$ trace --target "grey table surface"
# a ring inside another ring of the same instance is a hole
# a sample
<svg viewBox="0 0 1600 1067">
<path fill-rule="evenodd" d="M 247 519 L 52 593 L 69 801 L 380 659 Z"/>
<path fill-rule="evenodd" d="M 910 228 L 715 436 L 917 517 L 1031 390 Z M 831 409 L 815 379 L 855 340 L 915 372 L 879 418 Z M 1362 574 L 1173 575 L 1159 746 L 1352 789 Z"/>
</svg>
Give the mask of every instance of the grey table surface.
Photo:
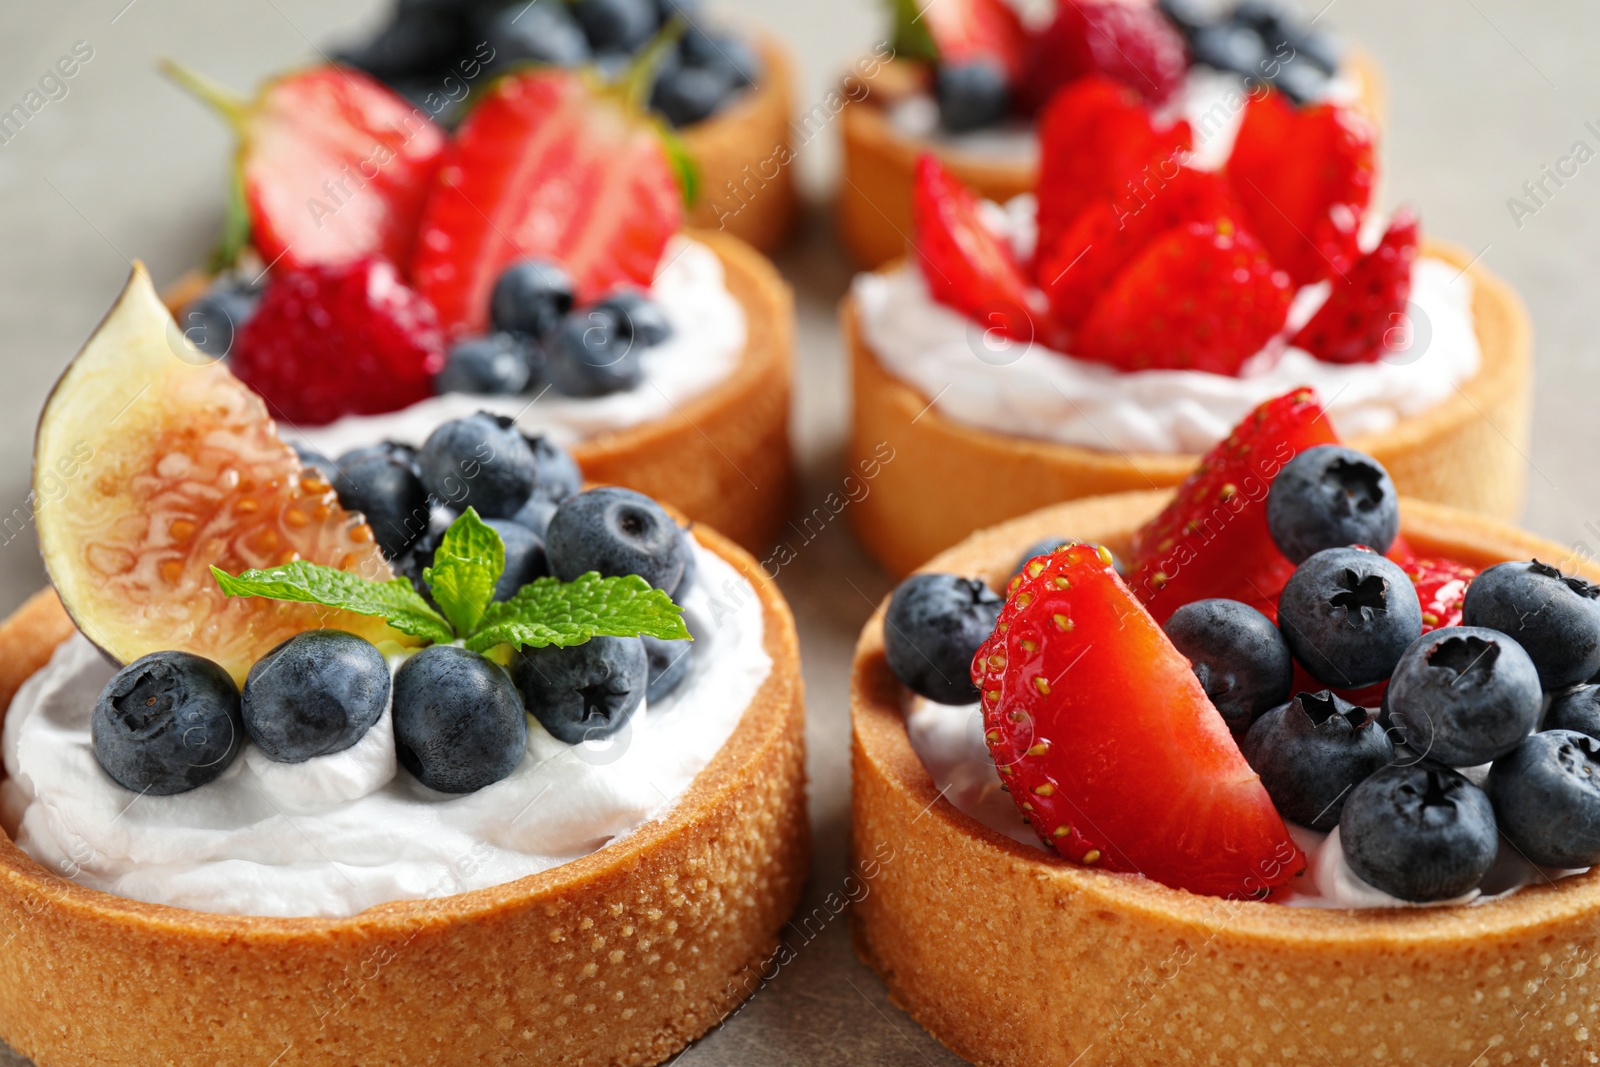
<svg viewBox="0 0 1600 1067">
<path fill-rule="evenodd" d="M 155 74 L 155 59 L 173 55 L 241 87 L 373 22 L 379 0 L 56 0 L 35 5 L 9 0 L 0 11 L 0 111 L 21 100 L 74 46 L 93 55 L 18 134 L 0 146 L 0 529 L 0 612 L 8 612 L 44 582 L 33 538 L 25 523 L 32 424 L 51 384 L 107 308 L 136 257 L 166 282 L 203 257 L 215 234 L 229 143 L 221 126 Z M 1586 166 L 1600 148 L 1600 7 L 1584 0 L 1305 0 L 1302 10 L 1358 41 L 1381 62 L 1389 88 L 1385 197 L 1419 206 L 1427 232 L 1461 243 L 1522 290 L 1536 327 L 1537 387 L 1525 525 L 1592 555 L 1600 546 L 1600 419 L 1596 413 L 1595 317 L 1600 304 L 1600 165 Z M 879 980 L 853 957 L 843 916 L 788 935 L 795 958 L 738 1015 L 677 1059 L 683 1065 L 782 1064 L 944 1065 L 960 1062 L 889 1002 Z M 848 826 L 848 662 L 857 631 L 890 582 L 863 557 L 842 521 L 812 540 L 796 534 L 797 560 L 780 578 L 799 622 L 808 692 L 811 801 L 817 856 L 803 912 L 811 912 L 844 883 Z M 831 237 L 826 205 L 837 162 L 836 139 L 826 134 L 807 143 L 797 162 L 814 206 L 805 231 L 777 262 L 796 289 L 800 322 L 795 441 L 804 473 L 800 507 L 808 512 L 837 486 L 849 400 L 833 314 L 851 273 Z M 802 61 L 801 106 L 819 102 L 849 61 L 883 34 L 880 7 L 868 0 L 746 0 L 723 9 L 785 36 Z M 0 1067 L 24 1063 L 0 1046 Z"/>
</svg>

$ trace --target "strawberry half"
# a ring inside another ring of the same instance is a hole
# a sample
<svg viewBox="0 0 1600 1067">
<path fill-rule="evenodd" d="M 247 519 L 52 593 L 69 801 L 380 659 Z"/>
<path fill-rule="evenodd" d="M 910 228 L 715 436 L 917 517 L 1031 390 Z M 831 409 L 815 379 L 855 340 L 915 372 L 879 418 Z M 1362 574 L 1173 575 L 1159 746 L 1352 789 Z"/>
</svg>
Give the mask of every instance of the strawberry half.
<svg viewBox="0 0 1600 1067">
<path fill-rule="evenodd" d="M 403 264 L 410 257 L 421 213 L 445 150 L 446 136 L 424 112 L 360 71 L 327 66 L 309 68 L 268 82 L 250 102 L 186 69 L 168 62 L 164 67 L 174 79 L 224 115 L 239 135 L 237 187 L 243 196 L 221 258 L 230 263 L 247 236 L 265 262 L 286 269 L 343 264 L 375 255 Z"/>
<path fill-rule="evenodd" d="M 1267 248 L 1273 260 L 1300 285 L 1347 273 L 1359 255 L 1358 232 L 1373 191 L 1375 176 L 1374 134 L 1370 123 L 1357 111 L 1329 103 L 1298 109 L 1279 93 L 1270 92 L 1249 101 L 1226 170 L 1250 228 Z"/>
<path fill-rule="evenodd" d="M 1145 247 L 1097 299 L 1074 344 L 1074 355 L 1129 370 L 1186 369 L 1236 376 L 1245 362 L 1283 329 L 1293 292 L 1288 276 L 1275 268 L 1256 239 L 1224 217 L 1211 222 L 1191 223 L 1174 228 Z"/>
<path fill-rule="evenodd" d="M 1175 888 L 1222 897 L 1258 897 L 1295 876 L 1305 864 L 1256 774 L 1251 770 L 1186 660 L 1117 576 L 1109 552 L 1080 542 L 1030 562 L 1015 580 L 993 635 L 974 658 L 973 677 L 980 690 L 987 744 L 1014 801 L 1047 846 L 1074 862 L 1143 875 Z"/>
<path fill-rule="evenodd" d="M 921 270 L 934 299 L 1019 341 L 1032 341 L 1035 331 L 1028 284 L 1008 244 L 985 226 L 980 216 L 978 199 L 947 171 L 932 154 L 923 154 L 916 163 L 913 205 L 915 248 Z"/>
<path fill-rule="evenodd" d="M 1306 448 L 1338 442 L 1313 390 L 1305 387 L 1262 404 L 1204 457 L 1164 510 L 1137 533 L 1129 563 L 1130 585 L 1158 620 L 1163 621 L 1182 605 L 1205 598 L 1222 597 L 1248 602 L 1275 620 L 1277 598 L 1295 567 L 1277 548 L 1267 526 L 1265 501 L 1271 484 L 1283 466 Z"/>
<path fill-rule="evenodd" d="M 1401 564 L 1415 587 L 1422 607 L 1423 633 L 1438 629 L 1462 625 L 1464 601 L 1468 586 L 1477 573 L 1475 569 L 1455 560 L 1444 558 L 1412 558 Z"/>
<path fill-rule="evenodd" d="M 1291 342 L 1321 360 L 1337 363 L 1370 362 L 1410 344 L 1409 331 L 1403 330 L 1418 242 L 1418 218 L 1411 210 L 1402 208 L 1396 212 L 1378 247 L 1355 262 L 1342 279 L 1335 276 L 1328 299 Z M 1390 336 L 1397 329 L 1403 337 Z"/>
<path fill-rule="evenodd" d="M 896 5 L 899 50 L 951 63 L 993 58 L 1002 64 L 1014 82 L 1022 76 L 1028 48 L 1028 34 L 1016 9 L 1006 0 L 901 0 Z M 919 26 L 929 40 L 905 46 L 908 41 L 915 41 Z"/>
<path fill-rule="evenodd" d="M 684 202 L 678 177 L 658 128 L 593 87 L 581 74 L 542 67 L 507 75 L 491 87 L 457 132 L 424 212 L 410 275 L 420 290 L 434 302 L 444 326 L 453 333 L 482 330 L 487 325 L 490 294 L 501 270 L 519 258 L 547 258 L 562 264 L 575 280 L 579 301 L 589 302 L 622 284 L 650 286 L 667 242 L 684 224 Z"/>
<path fill-rule="evenodd" d="M 1126 85 L 1154 104 L 1165 103 L 1184 82 L 1189 67 L 1184 41 L 1174 25 L 1154 4 L 1131 3 L 1126 0 L 1065 0 L 1057 5 L 1054 19 L 1031 43 L 1022 94 L 1025 105 L 1031 109 L 1044 105 L 1064 86 L 1090 74 L 1104 75 Z"/>
</svg>

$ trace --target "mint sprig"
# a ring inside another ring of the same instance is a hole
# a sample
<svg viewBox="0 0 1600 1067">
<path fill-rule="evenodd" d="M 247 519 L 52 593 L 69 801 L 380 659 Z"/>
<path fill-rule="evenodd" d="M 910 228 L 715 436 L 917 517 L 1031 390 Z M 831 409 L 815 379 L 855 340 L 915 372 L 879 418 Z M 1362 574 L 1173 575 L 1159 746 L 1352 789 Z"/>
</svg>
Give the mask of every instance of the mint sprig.
<svg viewBox="0 0 1600 1067">
<path fill-rule="evenodd" d="M 211 570 L 224 594 L 317 604 L 385 619 L 397 630 L 433 643 L 463 642 L 471 651 L 484 652 L 503 644 L 514 648 L 554 646 L 569 647 L 599 636 L 650 636 L 668 640 L 691 639 L 678 604 L 636 575 L 604 578 L 592 571 L 569 583 L 545 577 L 523 586 L 505 602 L 493 602 L 493 591 L 505 567 L 505 549 L 499 535 L 470 508 L 447 530 L 424 577 L 441 611 L 435 611 L 405 578 L 373 581 L 336 569 L 301 561 L 233 576 L 213 566 Z"/>
</svg>

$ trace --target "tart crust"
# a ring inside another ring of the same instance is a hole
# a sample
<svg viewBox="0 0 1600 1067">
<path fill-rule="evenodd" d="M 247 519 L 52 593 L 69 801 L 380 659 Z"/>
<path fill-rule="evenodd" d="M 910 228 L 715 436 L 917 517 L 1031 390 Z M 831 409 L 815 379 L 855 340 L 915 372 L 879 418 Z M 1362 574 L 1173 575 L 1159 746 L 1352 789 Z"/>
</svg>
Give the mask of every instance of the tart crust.
<svg viewBox="0 0 1600 1067">
<path fill-rule="evenodd" d="M 917 390 L 887 372 L 862 337 L 856 302 L 848 294 L 841 305 L 842 328 L 853 368 L 854 412 L 850 451 L 856 460 L 887 444 L 895 451 L 867 497 L 851 510 L 851 520 L 864 547 L 893 574 L 901 575 L 977 530 L 1058 502 L 1099 494 L 1176 486 L 1200 459 L 1194 454 L 1131 454 L 1003 435 L 946 418 Z M 1449 398 L 1383 432 L 1354 438 L 1347 443 L 1382 461 L 1403 494 L 1509 519 L 1519 510 L 1525 490 L 1532 387 L 1532 334 L 1524 304 L 1514 290 L 1457 247 L 1428 240 L 1423 252 L 1465 269 L 1474 283 L 1472 312 L 1483 359 L 1477 372 Z M 939 486 L 969 486 L 960 508 L 950 508 Z"/>
<path fill-rule="evenodd" d="M 1600 871 L 1471 906 L 1366 911 L 1306 909 L 1197 896 L 1137 877 L 1079 867 L 992 832 L 942 798 L 909 742 L 902 713 L 903 693 L 883 658 L 881 607 L 859 638 L 853 674 L 853 849 L 859 865 L 880 841 L 894 843 L 895 863 L 873 866 L 872 891 L 854 909 L 853 935 L 859 953 L 884 979 L 894 1000 L 957 1054 L 982 1065 L 1030 1065 L 1405 1063 L 1428 1065 L 1593 1063 L 1600 1050 Z M 1147 491 L 1092 498 L 1049 508 L 975 535 L 927 565 L 1003 583 L 1022 548 L 1044 536 L 1069 535 L 1098 541 L 1124 553 L 1134 530 L 1166 503 L 1168 493 Z M 1447 554 L 1476 565 L 1536 556 L 1600 578 L 1600 568 L 1549 542 L 1466 512 L 1407 499 L 1402 506 L 1402 532 L 1419 551 Z"/>
<path fill-rule="evenodd" d="M 854 75 L 846 87 L 855 89 L 842 112 L 843 174 L 836 206 L 836 223 L 840 240 L 857 265 L 868 270 L 904 255 L 912 228 L 911 203 L 915 160 L 924 151 L 934 151 L 955 177 L 984 198 L 1001 203 L 1036 187 L 1035 164 L 999 161 L 985 155 L 906 137 L 893 128 L 884 106 L 922 88 L 926 78 L 921 63 L 907 59 L 878 63 L 868 60 L 857 64 L 857 70 L 874 72 L 858 79 L 867 89 L 860 92 Z M 1364 110 L 1382 126 L 1386 103 L 1382 77 L 1375 61 L 1364 52 L 1353 51 L 1345 60 Z"/>
<path fill-rule="evenodd" d="M 806 878 L 810 843 L 805 801 L 803 694 L 793 617 L 778 590 L 748 555 L 714 532 L 700 528 L 701 542 L 746 575 L 761 601 L 772 670 L 733 735 L 669 812 L 598 852 L 525 879 L 456 896 L 383 905 L 346 919 L 284 919 L 213 915 L 127 900 L 81 886 L 44 869 L 0 833 L 0 1037 L 43 1067 L 126 1064 L 133 1046 L 139 1062 L 210 1067 L 214 1064 L 657 1064 L 715 1025 L 754 991 Z M 46 589 L 0 626 L 0 692 L 7 700 L 72 630 L 53 592 Z"/>
</svg>

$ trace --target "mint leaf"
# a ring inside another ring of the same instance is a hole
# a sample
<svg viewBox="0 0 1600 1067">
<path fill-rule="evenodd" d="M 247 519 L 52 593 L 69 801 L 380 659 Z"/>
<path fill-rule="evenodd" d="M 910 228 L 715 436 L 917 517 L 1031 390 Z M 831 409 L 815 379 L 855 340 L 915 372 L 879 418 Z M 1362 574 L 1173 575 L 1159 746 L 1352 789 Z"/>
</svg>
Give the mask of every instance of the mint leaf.
<svg viewBox="0 0 1600 1067">
<path fill-rule="evenodd" d="M 687 639 L 691 637 L 681 618 L 682 609 L 665 593 L 652 587 L 638 575 L 604 578 L 592 571 L 567 584 L 553 578 L 541 578 L 521 588 L 511 599 L 490 605 L 480 629 L 470 635 L 465 647 L 479 653 L 504 643 L 514 648 L 576 645 L 598 636 L 630 637 L 644 635 L 667 639 Z"/>
<path fill-rule="evenodd" d="M 435 642 L 449 642 L 455 637 L 450 625 L 431 608 L 406 579 L 397 578 L 382 582 L 371 581 L 350 573 L 304 561 L 293 562 L 265 570 L 249 570 L 236 577 L 214 566 L 210 569 L 226 596 L 260 597 L 284 601 L 317 604 L 349 611 L 357 614 L 384 618 L 395 629 L 412 636 Z"/>
<path fill-rule="evenodd" d="M 460 634 L 470 634 L 479 627 L 486 608 L 492 601 L 495 585 L 504 571 L 505 561 L 504 545 L 498 533 L 483 523 L 474 509 L 469 507 L 446 531 L 434 555 L 432 565 L 424 570 L 423 575 L 444 615 Z"/>
</svg>

